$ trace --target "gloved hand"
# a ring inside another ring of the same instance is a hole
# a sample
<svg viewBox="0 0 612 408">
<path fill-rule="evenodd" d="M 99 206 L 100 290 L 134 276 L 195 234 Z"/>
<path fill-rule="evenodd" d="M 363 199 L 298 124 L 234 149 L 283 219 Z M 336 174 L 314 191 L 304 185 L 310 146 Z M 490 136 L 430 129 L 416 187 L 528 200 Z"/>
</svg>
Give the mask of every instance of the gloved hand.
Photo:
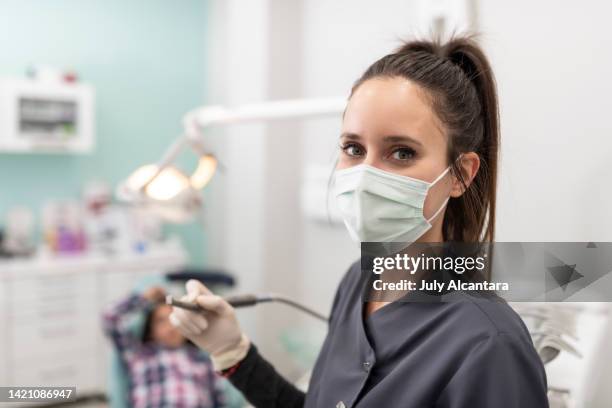
<svg viewBox="0 0 612 408">
<path fill-rule="evenodd" d="M 214 294 L 199 281 L 191 279 L 186 284 L 187 294 L 179 300 L 196 303 L 207 311 L 203 313 L 196 312 L 174 307 L 170 317 L 171 323 L 178 328 L 181 333 L 199 347 L 209 353 L 215 369 L 219 371 L 230 367 L 242 360 L 247 354 L 250 343 L 247 337 L 243 334 L 236 317 L 234 308 L 222 298 Z"/>
</svg>

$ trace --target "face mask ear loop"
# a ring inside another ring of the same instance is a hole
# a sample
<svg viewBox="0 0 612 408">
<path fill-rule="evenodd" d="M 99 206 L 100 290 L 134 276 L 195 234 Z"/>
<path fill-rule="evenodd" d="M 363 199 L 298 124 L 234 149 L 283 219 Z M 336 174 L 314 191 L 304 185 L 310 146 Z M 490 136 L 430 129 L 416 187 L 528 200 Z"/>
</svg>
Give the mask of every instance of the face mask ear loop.
<svg viewBox="0 0 612 408">
<path fill-rule="evenodd" d="M 427 218 L 427 222 L 431 224 L 431 221 L 435 219 L 446 206 L 450 199 L 450 197 L 447 197 L 443 204 L 440 207 L 434 214 L 433 216 L 428 219 Z M 451 167 L 450 165 L 449 167 L 432 182 L 429 187 L 431 188 L 434 185 L 441 179 L 450 171 Z M 462 152 L 457 158 L 455 162 L 460 159 L 462 158 L 463 154 Z"/>
<path fill-rule="evenodd" d="M 449 172 L 451 167 L 449 166 L 433 181 L 429 184 L 429 188 L 430 188 L 443 178 Z"/>
<path fill-rule="evenodd" d="M 435 180 L 430 183 L 429 184 L 429 188 L 430 188 L 443 178 L 451 169 L 451 166 L 448 166 Z M 463 155 L 461 152 L 455 161 L 456 164 L 456 161 L 461 159 Z"/>
<path fill-rule="evenodd" d="M 435 219 L 442 211 L 446 206 L 450 198 L 449 196 L 435 213 L 433 216 L 428 219 L 427 218 L 427 222 L 431 224 L 431 221 Z"/>
</svg>

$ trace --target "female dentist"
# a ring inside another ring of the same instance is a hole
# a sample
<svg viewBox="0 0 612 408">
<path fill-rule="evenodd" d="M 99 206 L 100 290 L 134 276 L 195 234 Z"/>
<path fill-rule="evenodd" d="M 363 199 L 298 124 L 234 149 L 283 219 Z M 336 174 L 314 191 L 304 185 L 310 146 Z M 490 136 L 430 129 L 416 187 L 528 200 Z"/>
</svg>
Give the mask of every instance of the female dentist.
<svg viewBox="0 0 612 408">
<path fill-rule="evenodd" d="M 338 287 L 330 316 L 329 330 L 313 370 L 308 392 L 304 394 L 283 378 L 261 355 L 241 330 L 232 307 L 197 281 L 188 281 L 184 300 L 195 302 L 210 312 L 201 314 L 175 308 L 170 320 L 193 342 L 209 352 L 217 370 L 229 379 L 255 407 L 364 407 L 533 408 L 548 407 L 546 374 L 522 320 L 506 303 L 497 299 L 466 296 L 467 302 L 363 302 L 359 261 L 352 265 Z M 343 118 L 339 158 L 334 176 L 334 193 L 351 237 L 362 242 L 493 242 L 494 233 L 499 132 L 496 87 L 491 67 L 480 47 L 469 37 L 458 37 L 445 42 L 411 41 L 372 64 L 353 86 Z"/>
</svg>

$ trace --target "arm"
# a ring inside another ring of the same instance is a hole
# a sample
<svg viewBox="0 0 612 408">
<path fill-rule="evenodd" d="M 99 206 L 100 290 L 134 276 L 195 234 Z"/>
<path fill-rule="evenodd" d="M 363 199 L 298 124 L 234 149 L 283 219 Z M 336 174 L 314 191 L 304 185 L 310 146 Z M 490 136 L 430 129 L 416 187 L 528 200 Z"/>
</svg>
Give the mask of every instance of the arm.
<svg viewBox="0 0 612 408">
<path fill-rule="evenodd" d="M 103 332 L 113 341 L 121 355 L 140 346 L 141 344 L 141 339 L 133 333 L 130 327 L 131 318 L 137 313 L 145 309 L 155 299 L 159 296 L 159 289 L 153 288 L 142 294 L 132 293 L 126 298 L 112 305 L 103 312 L 102 319 Z"/>
<path fill-rule="evenodd" d="M 235 386 L 227 379 L 219 375 L 215 372 L 213 372 L 214 379 L 215 399 L 215 407 L 222 408 L 243 408 L 248 405 L 242 393 L 242 392 L 235 388 Z"/>
<path fill-rule="evenodd" d="M 236 317 L 234 308 L 222 298 L 213 294 L 201 282 L 191 280 L 186 283 L 187 295 L 180 299 L 187 302 L 195 302 L 205 310 L 201 312 L 195 312 L 175 307 L 169 320 L 188 338 L 201 349 L 208 351 L 215 370 L 221 373 L 233 383 L 256 408 L 290 408 L 303 406 L 304 393 L 300 392 L 285 380 L 258 354 L 248 338 L 242 331 Z"/>
<path fill-rule="evenodd" d="M 255 407 L 278 408 L 298 408 L 304 407 L 305 393 L 298 389 L 275 370 L 273 366 L 259 354 L 257 349 L 251 342 L 249 349 L 245 358 L 235 366 L 235 370 L 228 377 L 234 386 L 241 391 L 250 403 Z"/>
<path fill-rule="evenodd" d="M 441 394 L 435 406 L 439 408 L 483 408 L 487 407 L 506 408 L 512 408 L 533 407 L 544 408 L 548 407 L 546 376 L 540 360 L 533 348 L 509 334 L 503 333 L 498 333 L 483 340 L 473 348 L 460 365 Z"/>
<path fill-rule="evenodd" d="M 281 407 L 285 408 L 304 407 L 305 395 L 281 376 L 258 352 L 241 330 L 233 308 L 223 299 L 211 293 L 209 289 L 197 281 L 191 280 L 186 283 L 187 294 L 180 300 L 188 302 L 196 302 L 205 312 L 194 312 L 175 307 L 169 320 L 188 338 L 200 348 L 209 352 L 211 359 L 216 370 L 222 372 L 245 396 L 256 408 L 264 407 L 269 408 Z M 334 301 L 334 310 L 337 303 L 338 292 Z M 332 320 L 334 314 L 332 309 Z"/>
<path fill-rule="evenodd" d="M 134 293 L 105 310 L 102 316 L 102 324 L 104 332 L 113 342 L 120 353 L 136 347 L 140 344 L 140 340 L 134 334 L 130 329 L 128 323 L 128 317 L 133 315 L 133 313 L 144 308 L 147 302 L 138 294 Z"/>
<path fill-rule="evenodd" d="M 232 368 L 222 371 L 226 373 L 232 373 L 228 377 L 232 384 L 243 393 L 250 403 L 257 407 L 303 407 L 305 402 L 305 393 L 301 391 L 279 374 L 267 360 L 260 355 L 256 347 L 251 343 L 245 358 Z M 330 315 L 330 323 L 336 316 L 337 306 L 342 295 L 341 284 L 335 294 Z M 343 282 L 347 279 L 345 274 Z"/>
</svg>

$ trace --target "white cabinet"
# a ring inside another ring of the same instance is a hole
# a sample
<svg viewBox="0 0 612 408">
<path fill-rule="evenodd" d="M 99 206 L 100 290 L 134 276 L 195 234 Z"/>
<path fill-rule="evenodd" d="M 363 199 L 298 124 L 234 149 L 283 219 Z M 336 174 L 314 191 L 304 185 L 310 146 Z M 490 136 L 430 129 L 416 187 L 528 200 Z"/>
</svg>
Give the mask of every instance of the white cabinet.
<svg viewBox="0 0 612 408">
<path fill-rule="evenodd" d="M 9 337 L 13 361 L 16 367 L 30 366 L 45 359 L 49 355 L 53 355 L 57 359 L 68 357 L 73 350 L 93 347 L 95 343 L 95 327 L 97 322 L 93 317 L 97 315 L 95 273 L 86 273 L 76 272 L 67 274 L 28 276 L 24 278 L 16 277 L 13 281 L 10 297 L 11 308 L 8 315 L 11 326 Z"/>
<path fill-rule="evenodd" d="M 128 294 L 142 278 L 152 275 L 160 275 L 183 266 L 187 259 L 182 247 L 174 246 L 145 254 L 114 258 L 86 257 L 60 259 L 12 260 L 0 262 L 0 386 L 77 386 L 77 395 L 105 392 L 106 377 L 110 348 L 101 330 L 101 314 L 103 309 L 111 303 Z"/>
<path fill-rule="evenodd" d="M 99 387 L 97 375 L 97 360 L 96 355 L 91 353 L 91 347 L 84 346 L 80 349 L 75 349 L 68 353 L 65 352 L 58 355 L 50 355 L 29 363 L 25 361 L 15 367 L 13 371 L 10 385 L 19 386 L 27 385 L 32 386 L 44 385 L 45 386 L 71 386 L 76 385 L 77 389 L 77 395 L 103 391 Z"/>
</svg>

